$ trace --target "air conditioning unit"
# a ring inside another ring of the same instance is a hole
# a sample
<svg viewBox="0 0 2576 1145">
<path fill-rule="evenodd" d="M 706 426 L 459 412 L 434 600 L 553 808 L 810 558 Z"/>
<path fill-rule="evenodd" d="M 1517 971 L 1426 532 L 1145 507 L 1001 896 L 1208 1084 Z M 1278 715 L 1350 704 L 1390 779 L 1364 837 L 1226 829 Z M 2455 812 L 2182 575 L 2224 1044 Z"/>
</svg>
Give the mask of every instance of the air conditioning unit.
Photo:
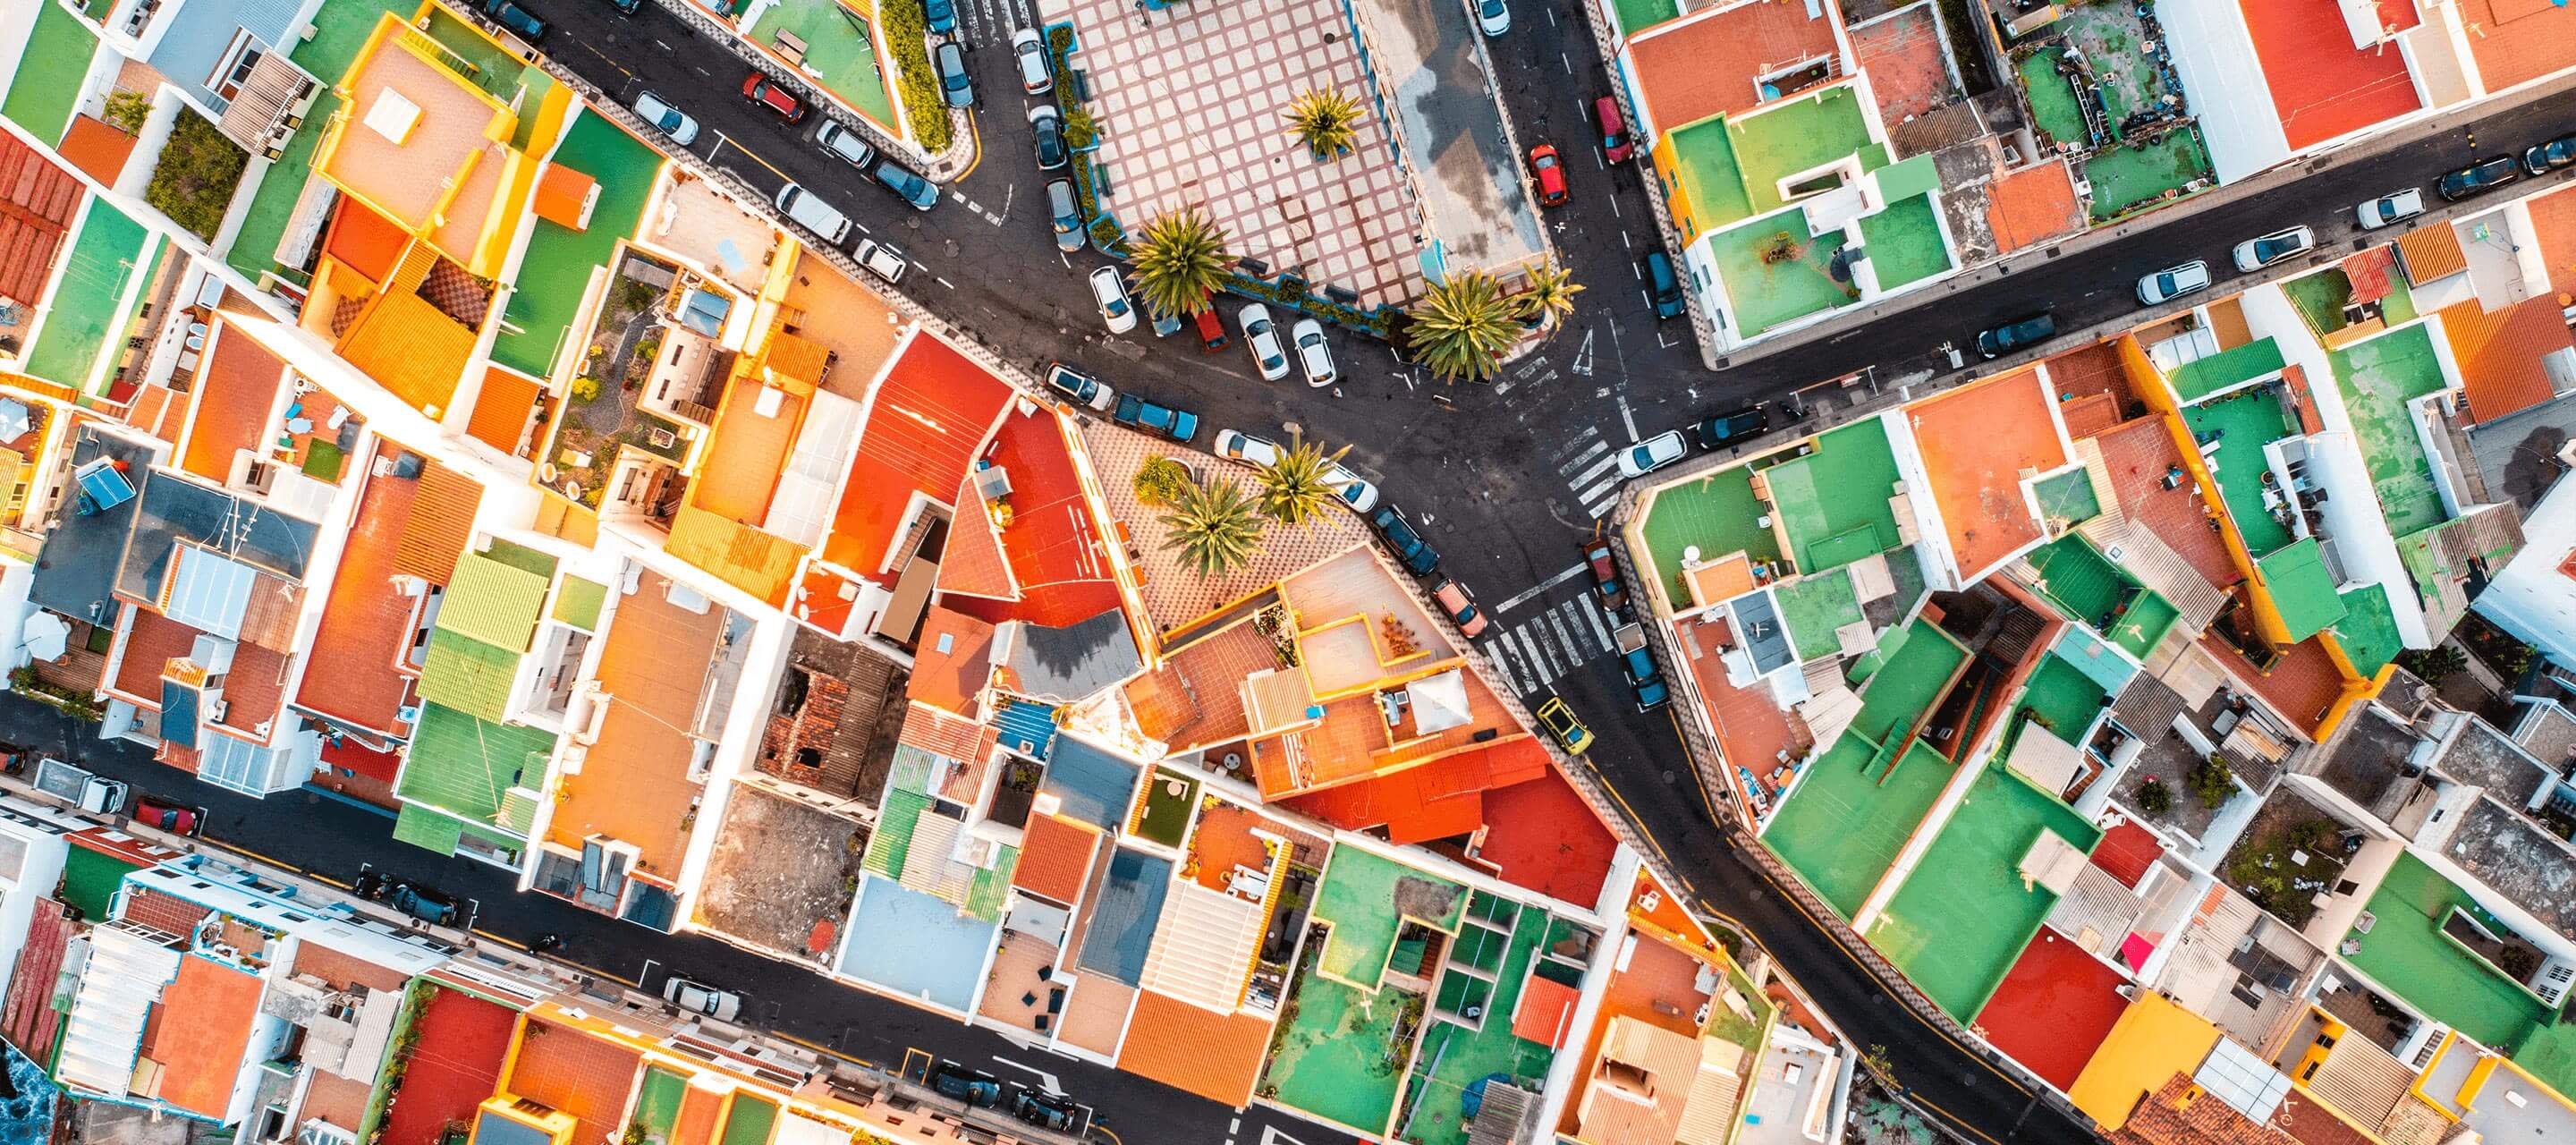
<svg viewBox="0 0 2576 1145">
<path fill-rule="evenodd" d="M 416 724 L 420 721 L 423 709 L 420 704 L 409 704 L 399 708 L 397 714 L 398 721 L 407 725 Z"/>
</svg>

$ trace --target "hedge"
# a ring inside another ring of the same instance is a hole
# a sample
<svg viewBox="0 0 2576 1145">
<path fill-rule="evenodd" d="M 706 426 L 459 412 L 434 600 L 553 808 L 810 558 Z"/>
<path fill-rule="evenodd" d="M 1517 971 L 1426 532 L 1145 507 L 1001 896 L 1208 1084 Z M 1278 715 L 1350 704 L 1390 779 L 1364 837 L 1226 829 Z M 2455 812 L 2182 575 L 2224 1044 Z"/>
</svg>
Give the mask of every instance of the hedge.
<svg viewBox="0 0 2576 1145">
<path fill-rule="evenodd" d="M 1271 302 L 1275 302 L 1381 339 L 1388 338 L 1397 312 L 1383 306 L 1365 311 L 1317 293 L 1301 282 L 1293 289 L 1277 281 L 1254 277 L 1234 270 L 1226 276 L 1224 290 Z"/>
<path fill-rule="evenodd" d="M 203 117 L 183 108 L 160 155 L 145 194 L 147 202 L 202 239 L 211 239 L 218 229 L 248 161 L 248 154 Z"/>
<path fill-rule="evenodd" d="M 887 0 L 879 5 L 879 15 L 885 20 L 903 95 L 905 117 L 914 135 L 926 150 L 934 154 L 943 152 L 952 144 L 953 134 L 948 108 L 928 52 L 926 19 L 922 0 Z"/>
</svg>

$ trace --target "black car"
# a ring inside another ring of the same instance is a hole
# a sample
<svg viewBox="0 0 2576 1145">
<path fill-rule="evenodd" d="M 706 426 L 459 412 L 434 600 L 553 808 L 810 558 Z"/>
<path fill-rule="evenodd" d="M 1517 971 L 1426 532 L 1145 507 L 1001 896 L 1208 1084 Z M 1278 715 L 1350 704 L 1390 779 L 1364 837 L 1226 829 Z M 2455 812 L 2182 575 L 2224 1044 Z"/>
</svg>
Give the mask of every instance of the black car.
<svg viewBox="0 0 2576 1145">
<path fill-rule="evenodd" d="M 1068 160 L 1068 152 L 1062 130 L 1062 114 L 1054 104 L 1041 103 L 1029 110 L 1027 118 L 1032 130 L 1037 165 L 1040 170 L 1053 170 L 1065 166 Z"/>
<path fill-rule="evenodd" d="M 2054 336 L 2056 332 L 2053 317 L 2045 312 L 1983 331 L 1976 338 L 1977 350 L 1983 358 L 1992 359 L 2036 345 Z"/>
<path fill-rule="evenodd" d="M 1702 450 L 1713 450 L 1725 445 L 1759 436 L 1769 430 L 1769 414 L 1763 407 L 1756 405 L 1701 420 L 1692 427 L 1692 435 Z"/>
<path fill-rule="evenodd" d="M 609 4 L 623 14 L 631 16 L 637 13 L 641 6 L 643 0 L 606 0 Z"/>
<path fill-rule="evenodd" d="M 1380 507 L 1369 519 L 1370 524 L 1410 571 L 1417 576 L 1429 576 L 1439 568 L 1440 556 L 1393 505 Z"/>
<path fill-rule="evenodd" d="M 1001 1100 L 1001 1086 L 996 1080 L 951 1062 L 941 1062 L 929 1075 L 929 1085 L 943 1095 L 978 1108 L 993 1108 Z"/>
<path fill-rule="evenodd" d="M 2513 157 L 2508 155 L 2489 158 L 2443 176 L 2437 186 L 2437 191 L 2444 200 L 2458 201 L 2488 192 L 2515 181 L 2522 174 Z"/>
<path fill-rule="evenodd" d="M 1069 1131 L 1079 1123 L 1079 1110 L 1068 1098 L 1029 1090 L 1021 1090 L 1012 1094 L 1007 1111 L 1024 1123 L 1051 1130 Z"/>
<path fill-rule="evenodd" d="M 407 916 L 434 925 L 456 925 L 463 912 L 459 900 L 435 888 L 390 877 L 363 867 L 357 879 L 352 885 L 351 892 L 359 898 L 382 903 Z"/>
<path fill-rule="evenodd" d="M 2529 148 L 2522 153 L 2522 163 L 2526 172 L 2535 178 L 2550 171 L 2576 165 L 2576 134 L 2569 134 Z"/>
<path fill-rule="evenodd" d="M 541 41 L 549 27 L 546 23 L 509 0 L 490 0 L 485 9 L 486 14 L 513 34 L 531 45 Z"/>
</svg>

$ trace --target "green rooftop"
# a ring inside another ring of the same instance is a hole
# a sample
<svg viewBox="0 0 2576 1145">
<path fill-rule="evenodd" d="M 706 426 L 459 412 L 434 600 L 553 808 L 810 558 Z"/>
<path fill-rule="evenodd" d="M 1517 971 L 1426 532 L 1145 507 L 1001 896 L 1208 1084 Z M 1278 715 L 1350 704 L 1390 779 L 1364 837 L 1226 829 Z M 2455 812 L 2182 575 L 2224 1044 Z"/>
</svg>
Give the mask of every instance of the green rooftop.
<svg viewBox="0 0 2576 1145">
<path fill-rule="evenodd" d="M 2275 520 L 2266 504 L 2267 444 L 2293 434 L 2294 430 L 2278 394 L 2269 387 L 2261 387 L 2184 409 L 2182 415 L 2195 440 L 2217 446 L 2206 455 L 2223 500 L 2245 546 L 2259 558 L 2280 549 L 2296 538 L 2289 528 Z"/>
<path fill-rule="evenodd" d="M 438 631 L 452 633 L 519 654 L 529 647 L 536 625 L 544 614 L 549 579 L 545 576 L 507 564 L 481 553 L 469 552 L 461 556 L 442 600 L 435 627 Z"/>
<path fill-rule="evenodd" d="M 1800 579 L 1775 589 L 1775 599 L 1800 661 L 1819 659 L 1839 652 L 1838 629 L 1865 619 L 1848 568 L 1839 568 Z"/>
<path fill-rule="evenodd" d="M 2026 685 L 2019 709 L 2066 743 L 2079 745 L 2093 721 L 2104 709 L 2105 688 L 2078 665 L 2053 652 L 2043 658 Z"/>
<path fill-rule="evenodd" d="M 2510 931 L 2478 907 L 2472 898 L 2410 853 L 2401 853 L 2365 908 L 2374 919 L 2368 934 L 2356 929 L 2345 936 L 2347 960 L 2378 984 L 2429 1016 L 2488 1047 L 2511 1048 L 2552 1019 L 2553 1010 L 2511 978 L 2440 931 L 2442 922 L 2454 908 L 2465 910 L 2493 930 Z"/>
<path fill-rule="evenodd" d="M 549 613 L 551 618 L 588 632 L 597 631 L 607 592 L 606 586 L 583 578 L 567 576 L 562 582 Z"/>
<path fill-rule="evenodd" d="M 2185 403 L 2193 402 L 2218 391 L 2279 372 L 2285 366 L 2285 359 L 2275 340 L 2267 337 L 2184 364 L 2169 376 L 2170 384 Z"/>
<path fill-rule="evenodd" d="M 1891 770 L 1871 740 L 1849 731 L 1827 751 L 1813 759 L 1767 825 L 1761 838 L 1846 920 L 1860 909 L 1955 772 L 1952 764 L 1934 750 L 1917 742 Z"/>
<path fill-rule="evenodd" d="M 1817 436 L 1811 453 L 1769 467 L 1764 472 L 1774 505 L 1792 548 L 1792 558 L 1798 571 L 1811 574 L 1896 548 L 1901 542 L 1891 501 L 1899 472 L 1882 418 L 1872 416 Z"/>
<path fill-rule="evenodd" d="M 2292 643 L 2300 642 L 2342 619 L 2346 610 L 2334 578 L 2324 566 L 2320 544 L 2311 536 L 2258 560 L 2256 567 L 2268 587 Z"/>
<path fill-rule="evenodd" d="M 2078 467 L 2034 483 L 2033 490 L 2044 518 L 2070 526 L 2089 520 L 2101 513 L 2101 505 L 2086 469 Z"/>
<path fill-rule="evenodd" d="M 1936 212 L 1929 195 L 1917 195 L 1892 201 L 1884 210 L 1859 220 L 1866 248 L 1880 291 L 1891 291 L 1949 270 L 1953 261 L 1936 218 Z"/>
<path fill-rule="evenodd" d="M 517 650 L 500 648 L 442 628 L 432 631 L 419 686 L 422 699 L 489 721 L 500 721 L 506 714 L 514 680 L 524 653 Z"/>
<path fill-rule="evenodd" d="M 1748 218 L 1755 212 L 1736 159 L 1733 142 L 1724 117 L 1711 117 L 1667 134 L 1676 169 L 1667 175 L 1666 184 L 1683 216 L 1684 241 L 1695 238 L 1697 232 L 1720 228 Z"/>
<path fill-rule="evenodd" d="M 1396 862 L 1359 847 L 1345 844 L 1334 848 L 1312 908 L 1315 918 L 1333 925 L 1315 970 L 1320 974 L 1371 992 L 1377 989 L 1394 949 L 1404 913 L 1399 903 L 1439 908 L 1420 920 L 1434 928 L 1454 933 L 1467 901 L 1464 886 Z"/>
<path fill-rule="evenodd" d="M 2391 535 L 2402 536 L 2448 519 L 2409 404 L 2446 386 L 2427 325 L 2416 325 L 2329 352 L 2334 374 Z"/>
<path fill-rule="evenodd" d="M 304 125 L 289 135 L 280 158 L 266 165 L 239 226 L 224 254 L 226 262 L 256 284 L 263 273 L 273 272 L 301 286 L 310 280 L 300 269 L 280 268 L 276 258 L 278 248 L 294 216 L 294 210 L 310 180 L 312 155 L 338 105 L 340 97 L 326 88 L 316 99 Z"/>
<path fill-rule="evenodd" d="M 2147 143 L 2118 146 L 2085 161 L 2082 174 L 2094 190 L 2090 216 L 2098 223 L 2140 209 L 2163 203 L 2168 192 L 2180 192 L 2194 181 L 2214 179 L 2214 170 L 2198 124 L 2188 124 Z"/>
<path fill-rule="evenodd" d="M 85 77 L 97 49 L 97 36 L 59 0 L 34 0 L 41 5 L 0 113 L 49 146 L 58 143 L 66 132 Z"/>
<path fill-rule="evenodd" d="M 1612 0 L 1620 28 L 1626 35 L 1631 37 L 1655 25 L 1679 17 L 1678 0 Z"/>
<path fill-rule="evenodd" d="M 1821 235 L 1811 233 L 1803 210 L 1790 210 L 1739 225 L 1718 233 L 1708 240 L 1708 249 L 1717 266 L 1735 326 L 1745 338 L 1858 300 L 1859 293 L 1834 277 L 1829 268 L 1847 240 L 1840 228 Z"/>
<path fill-rule="evenodd" d="M 2395 622 L 2386 586 L 2375 584 L 2341 594 L 2344 615 L 2332 627 L 2337 642 L 2360 676 L 2371 677 L 2403 651 L 2403 643 Z"/>
<path fill-rule="evenodd" d="M 58 900 L 79 909 L 90 920 L 103 920 L 109 917 L 116 893 L 124 877 L 142 866 L 88 847 L 72 843 L 66 852 Z"/>
<path fill-rule="evenodd" d="M 495 723 L 432 702 L 426 705 L 397 781 L 396 792 L 401 798 L 427 805 L 473 823 L 491 824 L 501 821 L 506 789 L 541 779 L 557 737 L 541 729 Z"/>
<path fill-rule="evenodd" d="M 25 366 L 25 373 L 76 389 L 90 391 L 93 375 L 101 375 L 106 353 L 141 302 L 138 284 L 145 283 L 160 258 L 164 240 L 99 197 L 89 199 Z"/>
<path fill-rule="evenodd" d="M 587 110 L 569 127 L 552 160 L 595 179 L 599 193 L 587 230 L 574 231 L 542 218 L 536 222 L 492 353 L 495 361 L 534 377 L 546 378 L 576 319 L 594 271 L 609 264 L 618 242 L 635 234 L 662 163 L 658 153 L 605 117 Z"/>
<path fill-rule="evenodd" d="M 1919 617 L 1906 628 L 1907 637 L 1889 652 L 1861 692 L 1862 707 L 1850 727 L 1870 741 L 1878 741 L 1911 728 L 1940 698 L 1968 652 L 1933 623 Z"/>
<path fill-rule="evenodd" d="M 1717 471 L 1654 492 L 1646 510 L 1642 531 L 1655 576 L 1662 580 L 1666 597 L 1678 608 L 1688 607 L 1688 594 L 1681 575 L 1687 550 L 1696 547 L 1702 559 L 1713 559 L 1742 551 L 1755 565 L 1779 561 L 1782 556 L 1775 533 L 1760 520 L 1771 511 L 1752 491 L 1750 466 L 1738 466 Z"/>
<path fill-rule="evenodd" d="M 1871 929 L 1867 938 L 1934 1002 L 1954 1018 L 1965 1023 L 1983 1007 L 2035 933 L 2059 896 L 2024 879 L 2019 864 L 2044 831 L 2089 854 L 2101 833 L 2076 812 L 2003 767 L 1991 764 L 1978 778 Z"/>
<path fill-rule="evenodd" d="M 1783 180 L 1845 157 L 1858 156 L 1864 174 L 1889 164 L 1884 146 L 1871 141 L 1861 99 L 1855 86 L 1844 83 L 1785 101 L 1728 123 L 1736 159 L 1754 214 L 1766 213 L 1787 204 L 1777 185 Z"/>
</svg>

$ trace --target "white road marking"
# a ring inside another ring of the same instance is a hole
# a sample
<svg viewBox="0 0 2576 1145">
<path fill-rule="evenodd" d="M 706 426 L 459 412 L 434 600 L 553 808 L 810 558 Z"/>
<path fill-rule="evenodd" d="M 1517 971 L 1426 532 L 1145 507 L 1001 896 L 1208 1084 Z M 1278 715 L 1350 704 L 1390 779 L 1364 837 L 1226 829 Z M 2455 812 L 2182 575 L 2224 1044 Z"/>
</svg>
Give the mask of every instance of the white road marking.
<svg viewBox="0 0 2576 1145">
<path fill-rule="evenodd" d="M 1610 447 L 1606 441 L 1595 440 L 1590 447 L 1574 458 L 1559 467 L 1560 475 L 1568 474 L 1607 453 Z M 1573 483 L 1579 485 L 1588 480 L 1590 476 L 1587 472 L 1586 476 L 1574 478 Z"/>
<path fill-rule="evenodd" d="M 1633 414 L 1622 392 L 1617 399 L 1623 422 L 1632 443 L 1639 439 L 1639 435 L 1633 419 Z"/>
<path fill-rule="evenodd" d="M 1592 482 L 1617 464 L 1617 455 L 1605 455 L 1581 473 L 1570 479 L 1570 486 L 1580 488 Z"/>
<path fill-rule="evenodd" d="M 1065 1092 L 1061 1087 L 1056 1074 L 1016 1061 L 996 1056 L 991 1059 L 998 1063 L 1022 1070 L 1037 1076 L 1040 1080 L 1044 1091 L 1052 1095 L 1059 1095 Z"/>
<path fill-rule="evenodd" d="M 1603 612 L 1600 608 L 1587 606 L 1578 610 L 1587 617 L 1604 653 L 1614 650 L 1615 646 L 1603 616 Z"/>
<path fill-rule="evenodd" d="M 1545 614 L 1549 622 L 1566 648 L 1569 659 L 1578 665 L 1586 658 L 1582 654 L 1582 646 L 1575 640 L 1568 622 L 1563 615 L 1567 608 L 1581 602 L 1569 601 Z"/>
<path fill-rule="evenodd" d="M 1587 509 L 1591 509 L 1596 501 L 1615 491 L 1622 479 L 1615 474 L 1578 494 L 1578 499 Z M 1592 515 L 1597 519 L 1602 513 L 1595 510 Z"/>
<path fill-rule="evenodd" d="M 1587 568 L 1586 564 L 1580 562 L 1506 600 L 1494 608 L 1494 612 L 1498 614 L 1521 604 L 1555 586 L 1584 573 Z"/>
<path fill-rule="evenodd" d="M 952 290 L 956 288 L 953 283 L 941 276 L 934 275 L 934 280 L 938 282 L 944 287 Z"/>
</svg>

